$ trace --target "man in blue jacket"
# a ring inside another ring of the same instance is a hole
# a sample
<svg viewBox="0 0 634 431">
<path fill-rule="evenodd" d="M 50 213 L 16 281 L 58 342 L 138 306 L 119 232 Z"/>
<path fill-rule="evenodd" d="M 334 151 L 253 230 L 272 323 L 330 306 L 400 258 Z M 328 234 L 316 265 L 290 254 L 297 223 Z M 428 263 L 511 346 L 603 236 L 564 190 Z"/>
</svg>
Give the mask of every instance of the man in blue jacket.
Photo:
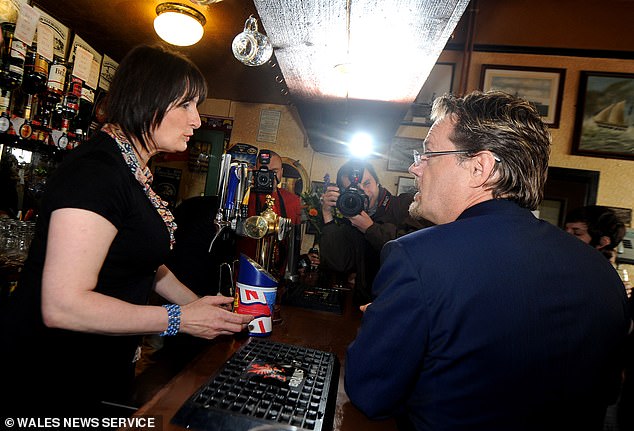
<svg viewBox="0 0 634 431">
<path fill-rule="evenodd" d="M 433 108 L 434 123 L 421 149 L 415 153 L 410 172 L 415 175 L 418 189 L 409 212 L 437 224 L 386 243 L 382 253 L 382 264 L 372 289 L 376 299 L 367 307 L 358 336 L 348 349 L 345 367 L 345 388 L 353 404 L 371 418 L 395 416 L 403 429 L 430 430 L 601 430 L 605 409 L 618 392 L 623 343 L 630 327 L 625 291 L 616 271 L 599 253 L 558 228 L 532 215 L 542 198 L 550 150 L 550 136 L 537 111 L 527 102 L 500 92 L 474 93 L 461 98 L 449 95 L 436 99 Z"/>
</svg>

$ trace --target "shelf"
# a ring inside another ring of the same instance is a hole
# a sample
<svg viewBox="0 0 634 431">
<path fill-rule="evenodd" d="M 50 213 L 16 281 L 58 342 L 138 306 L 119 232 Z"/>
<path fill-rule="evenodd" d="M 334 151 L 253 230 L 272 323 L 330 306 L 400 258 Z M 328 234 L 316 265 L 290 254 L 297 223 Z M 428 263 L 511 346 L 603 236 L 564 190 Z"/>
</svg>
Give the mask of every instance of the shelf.
<svg viewBox="0 0 634 431">
<path fill-rule="evenodd" d="M 66 149 L 61 149 L 55 146 L 48 145 L 44 142 L 39 140 L 25 139 L 19 137 L 18 135 L 6 134 L 0 134 L 0 144 L 10 146 L 12 147 L 47 155 L 57 160 L 61 160 L 65 154 L 66 154 L 70 151 Z"/>
</svg>

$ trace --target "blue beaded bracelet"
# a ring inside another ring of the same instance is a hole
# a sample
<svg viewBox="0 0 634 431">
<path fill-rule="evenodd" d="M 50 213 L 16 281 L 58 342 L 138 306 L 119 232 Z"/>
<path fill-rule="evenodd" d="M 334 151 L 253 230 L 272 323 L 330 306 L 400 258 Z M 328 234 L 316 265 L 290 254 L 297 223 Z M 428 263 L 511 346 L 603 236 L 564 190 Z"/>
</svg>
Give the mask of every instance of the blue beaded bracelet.
<svg viewBox="0 0 634 431">
<path fill-rule="evenodd" d="M 180 326 L 181 309 L 180 305 L 176 304 L 167 304 L 162 306 L 167 309 L 168 315 L 168 326 L 166 330 L 159 335 L 161 336 L 174 336 L 179 332 Z"/>
</svg>

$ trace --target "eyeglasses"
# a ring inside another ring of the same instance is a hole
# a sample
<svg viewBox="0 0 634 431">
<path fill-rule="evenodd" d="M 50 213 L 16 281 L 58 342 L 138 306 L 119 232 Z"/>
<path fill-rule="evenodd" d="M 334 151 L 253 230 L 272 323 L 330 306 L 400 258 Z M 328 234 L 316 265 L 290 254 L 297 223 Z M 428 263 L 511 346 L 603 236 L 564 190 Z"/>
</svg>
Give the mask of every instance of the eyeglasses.
<svg viewBox="0 0 634 431">
<path fill-rule="evenodd" d="M 414 166 L 418 167 L 421 162 L 429 160 L 429 158 L 437 156 L 447 155 L 454 154 L 467 154 L 470 152 L 466 150 L 459 150 L 437 151 L 428 151 L 418 152 L 417 150 L 413 150 Z"/>
<path fill-rule="evenodd" d="M 471 152 L 467 150 L 458 150 L 436 151 L 425 151 L 425 146 L 423 143 L 423 152 L 418 152 L 417 150 L 413 150 L 414 167 L 418 167 L 421 163 L 421 162 L 429 160 L 429 158 L 437 156 L 457 154 L 468 154 Z M 493 154 L 494 160 L 499 163 L 501 160 L 497 155 Z"/>
</svg>

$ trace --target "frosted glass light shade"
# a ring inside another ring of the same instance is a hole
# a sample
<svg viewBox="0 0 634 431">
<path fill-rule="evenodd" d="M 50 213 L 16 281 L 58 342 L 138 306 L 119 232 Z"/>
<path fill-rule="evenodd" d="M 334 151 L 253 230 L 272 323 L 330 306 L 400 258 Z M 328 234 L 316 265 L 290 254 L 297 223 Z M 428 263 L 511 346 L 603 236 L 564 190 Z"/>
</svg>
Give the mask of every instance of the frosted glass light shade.
<svg viewBox="0 0 634 431">
<path fill-rule="evenodd" d="M 157 34 L 164 40 L 172 45 L 183 46 L 188 46 L 197 43 L 202 37 L 204 33 L 203 27 L 206 22 L 205 17 L 198 11 L 191 7 L 177 3 L 162 3 L 157 6 L 156 10 L 157 16 L 154 21 L 154 27 Z"/>
</svg>

